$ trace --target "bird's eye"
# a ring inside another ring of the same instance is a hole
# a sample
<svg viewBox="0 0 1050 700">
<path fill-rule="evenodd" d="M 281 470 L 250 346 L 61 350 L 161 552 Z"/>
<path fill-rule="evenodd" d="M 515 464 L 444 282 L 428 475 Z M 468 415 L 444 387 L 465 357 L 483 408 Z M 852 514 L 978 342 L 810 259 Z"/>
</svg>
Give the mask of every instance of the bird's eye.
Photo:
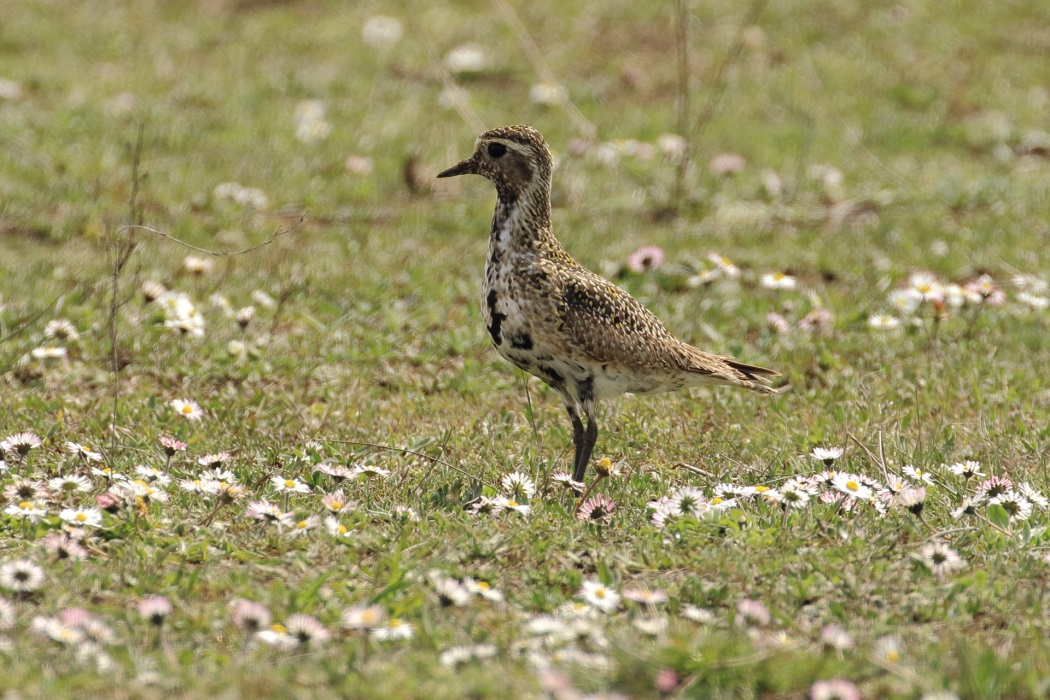
<svg viewBox="0 0 1050 700">
<path fill-rule="evenodd" d="M 507 149 L 503 144 L 499 143 L 490 143 L 487 149 L 489 156 L 493 158 L 500 158 L 506 153 Z"/>
</svg>

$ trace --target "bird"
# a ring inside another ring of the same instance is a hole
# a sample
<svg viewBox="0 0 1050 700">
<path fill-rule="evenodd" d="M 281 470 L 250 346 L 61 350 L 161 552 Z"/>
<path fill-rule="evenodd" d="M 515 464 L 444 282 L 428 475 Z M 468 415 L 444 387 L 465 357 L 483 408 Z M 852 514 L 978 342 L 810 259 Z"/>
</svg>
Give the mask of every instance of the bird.
<svg viewBox="0 0 1050 700">
<path fill-rule="evenodd" d="M 542 134 L 532 126 L 516 125 L 489 129 L 476 138 L 472 156 L 438 173 L 438 179 L 471 174 L 486 177 L 495 187 L 497 197 L 489 236 L 481 311 L 492 344 L 504 359 L 543 381 L 559 394 L 571 419 L 575 451 L 572 478 L 583 483 L 597 437 L 596 402 L 628 393 L 643 394 L 703 385 L 731 385 L 769 394 L 779 393 L 770 383 L 780 373 L 698 349 L 676 338 L 652 312 L 621 288 L 584 267 L 569 254 L 552 232 L 551 217 L 552 154 Z"/>
</svg>

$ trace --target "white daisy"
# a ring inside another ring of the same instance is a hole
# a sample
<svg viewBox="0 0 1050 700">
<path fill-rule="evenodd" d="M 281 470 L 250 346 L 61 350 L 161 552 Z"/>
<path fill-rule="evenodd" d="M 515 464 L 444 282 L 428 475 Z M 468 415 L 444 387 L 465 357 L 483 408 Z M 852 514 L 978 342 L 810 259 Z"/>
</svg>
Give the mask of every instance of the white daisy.
<svg viewBox="0 0 1050 700">
<path fill-rule="evenodd" d="M 810 457 L 816 460 L 824 462 L 825 466 L 830 466 L 843 455 L 844 449 L 840 447 L 825 448 L 821 447 L 816 447 L 810 452 Z"/>
<path fill-rule="evenodd" d="M 100 509 L 96 508 L 67 508 L 60 511 L 59 515 L 60 519 L 72 526 L 80 528 L 87 527 L 100 527 L 102 522 L 102 514 Z"/>
<path fill-rule="evenodd" d="M 951 574 L 965 567 L 966 563 L 961 557 L 944 542 L 928 542 L 918 553 L 919 560 L 936 576 L 943 577 Z"/>
<path fill-rule="evenodd" d="M 30 593 L 37 590 L 43 585 L 45 576 L 44 569 L 32 562 L 24 559 L 6 562 L 0 566 L 0 587 L 19 593 Z"/>
<path fill-rule="evenodd" d="M 441 605 L 445 607 L 453 606 L 460 607 L 467 605 L 471 600 L 472 594 L 463 584 L 452 578 L 433 571 L 428 577 Z"/>
<path fill-rule="evenodd" d="M 341 523 L 337 517 L 333 516 L 329 516 L 324 519 L 324 525 L 329 535 L 337 539 L 350 537 L 353 533 L 346 526 Z"/>
<path fill-rule="evenodd" d="M 1004 493 L 989 499 L 988 504 L 1001 506 L 1007 513 L 1011 522 L 1028 520 L 1032 513 L 1033 509 L 1033 504 L 1026 497 L 1016 490 L 1009 490 Z"/>
<path fill-rule="evenodd" d="M 871 500 L 873 493 L 872 489 L 868 486 L 864 484 L 862 479 L 857 475 L 844 472 L 836 473 L 830 485 L 838 491 L 852 498 L 860 500 Z"/>
<path fill-rule="evenodd" d="M 892 330 L 900 327 L 900 321 L 896 316 L 885 314 L 871 314 L 868 319 L 868 327 L 877 330 Z"/>
<path fill-rule="evenodd" d="M 412 624 L 401 620 L 397 618 L 392 618 L 386 625 L 373 627 L 370 630 L 371 636 L 378 641 L 389 641 L 407 639 L 411 639 L 414 635 L 414 628 Z"/>
<path fill-rule="evenodd" d="M 921 301 L 939 302 L 944 300 L 944 287 L 931 273 L 921 271 L 913 273 L 909 278 L 908 283 L 908 288 L 918 295 Z"/>
<path fill-rule="evenodd" d="M 915 313 L 922 299 L 921 295 L 913 289 L 908 288 L 893 290 L 889 295 L 889 301 L 894 310 L 904 316 L 909 317 Z"/>
<path fill-rule="evenodd" d="M 916 468 L 910 465 L 905 465 L 902 469 L 902 471 L 905 475 L 918 482 L 929 484 L 933 483 L 932 477 L 929 473 Z"/>
<path fill-rule="evenodd" d="M 368 479 L 377 477 L 383 479 L 389 477 L 391 473 L 389 470 L 373 465 L 359 465 L 351 469 L 350 478 L 355 478 L 359 476 L 364 476 Z"/>
<path fill-rule="evenodd" d="M 1022 496 L 1031 502 L 1035 506 L 1041 509 L 1047 509 L 1050 505 L 1050 501 L 1032 486 L 1027 482 L 1020 482 L 1017 486 L 1016 491 Z"/>
<path fill-rule="evenodd" d="M 717 620 L 717 616 L 711 611 L 707 609 L 698 607 L 691 604 L 685 604 L 681 610 L 681 614 L 688 619 L 699 624 L 708 625 L 713 623 Z"/>
<path fill-rule="evenodd" d="M 587 603 L 595 608 L 607 613 L 615 612 L 619 608 L 620 595 L 616 592 L 599 581 L 591 579 L 584 582 L 577 596 L 582 598 Z"/>
<path fill-rule="evenodd" d="M 63 319 L 53 319 L 46 324 L 44 331 L 45 337 L 63 340 L 76 341 L 81 338 L 76 328 L 70 321 Z"/>
<path fill-rule="evenodd" d="M 283 625 L 277 624 L 273 624 L 267 629 L 262 630 L 256 633 L 253 638 L 267 645 L 277 649 L 286 650 L 294 649 L 298 644 L 298 640 L 287 632 L 287 630 Z"/>
<path fill-rule="evenodd" d="M 305 536 L 320 525 L 320 518 L 315 515 L 311 515 L 298 520 L 293 520 L 289 529 L 286 534 L 290 537 L 300 537 Z"/>
<path fill-rule="evenodd" d="M 498 590 L 493 588 L 488 582 L 481 580 L 477 580 L 471 577 L 464 577 L 463 584 L 467 590 L 482 597 L 489 601 L 498 602 L 503 600 L 503 594 Z"/>
<path fill-rule="evenodd" d="M 291 478 L 276 475 L 271 478 L 271 483 L 275 490 L 280 493 L 290 493 L 305 494 L 310 492 L 310 486 L 293 477 Z"/>
<path fill-rule="evenodd" d="M 519 472 L 513 472 L 502 477 L 501 484 L 505 493 L 520 500 L 528 500 L 532 498 L 537 490 L 534 481 L 526 474 Z"/>
<path fill-rule="evenodd" d="M 983 494 L 977 494 L 970 497 L 964 497 L 959 506 L 951 512 L 952 519 L 958 519 L 964 515 L 971 515 L 976 514 L 979 508 L 986 503 L 987 497 Z"/>
<path fill-rule="evenodd" d="M 511 510 L 524 514 L 529 514 L 531 511 L 531 505 L 520 503 L 513 498 L 497 497 L 495 500 L 495 504 L 498 509 Z"/>
<path fill-rule="evenodd" d="M 48 487 L 58 498 L 71 496 L 76 493 L 85 493 L 91 490 L 92 486 L 90 481 L 86 477 L 78 475 L 68 475 L 52 478 L 48 483 Z"/>
<path fill-rule="evenodd" d="M 195 402 L 189 400 L 175 399 L 170 402 L 170 406 L 181 416 L 192 422 L 198 421 L 202 419 L 204 414 L 200 406 Z"/>
<path fill-rule="evenodd" d="M 706 510 L 705 504 L 709 501 L 700 489 L 686 486 L 678 489 L 672 493 L 666 505 L 667 512 L 676 516 L 699 517 Z"/>
<path fill-rule="evenodd" d="M 780 495 L 780 502 L 792 508 L 801 508 L 805 507 L 816 492 L 804 479 L 797 477 L 793 477 L 782 484 L 778 490 Z"/>
<path fill-rule="evenodd" d="M 790 290 L 795 289 L 797 282 L 795 277 L 781 272 L 775 272 L 773 273 L 765 273 L 760 278 L 760 285 L 765 288 L 769 289 Z"/>
<path fill-rule="evenodd" d="M 171 483 L 171 479 L 169 475 L 163 471 L 157 468 L 144 465 L 137 465 L 134 469 L 134 473 L 140 478 L 159 487 L 168 487 Z"/>
<path fill-rule="evenodd" d="M 16 503 L 12 503 L 5 507 L 4 511 L 7 515 L 15 518 L 26 519 L 35 524 L 48 515 L 48 512 L 45 506 L 39 502 L 28 500 L 24 500 Z"/>
<path fill-rule="evenodd" d="M 878 639 L 874 645 L 872 654 L 876 661 L 888 662 L 892 664 L 898 664 L 902 661 L 901 644 L 900 639 L 895 636 L 886 636 Z"/>
<path fill-rule="evenodd" d="M 358 605 L 347 609 L 343 612 L 342 619 L 342 624 L 344 628 L 352 630 L 365 630 L 380 627 L 386 619 L 386 611 L 382 606 L 376 605 Z"/>
<path fill-rule="evenodd" d="M 69 441 L 71 442 L 66 442 L 67 451 L 73 456 L 82 458 L 89 461 L 102 461 L 102 454 L 98 452 L 94 451 L 87 447 L 78 443 Z"/>
<path fill-rule="evenodd" d="M 971 460 L 962 462 L 958 462 L 951 465 L 947 468 L 955 475 L 967 479 L 986 476 L 980 471 L 981 467 L 979 462 Z"/>
</svg>

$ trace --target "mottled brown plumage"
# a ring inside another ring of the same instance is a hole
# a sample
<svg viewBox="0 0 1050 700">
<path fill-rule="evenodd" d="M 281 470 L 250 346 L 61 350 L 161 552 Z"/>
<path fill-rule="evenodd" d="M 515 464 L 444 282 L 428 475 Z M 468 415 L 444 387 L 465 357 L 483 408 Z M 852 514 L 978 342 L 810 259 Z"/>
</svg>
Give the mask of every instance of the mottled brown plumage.
<svg viewBox="0 0 1050 700">
<path fill-rule="evenodd" d="M 530 126 L 508 126 L 487 131 L 477 138 L 473 156 L 438 174 L 438 178 L 477 173 L 493 182 L 498 193 L 489 242 L 482 312 L 492 342 L 503 357 L 551 385 L 563 398 L 574 427 L 574 479 L 583 480 L 596 437 L 595 401 L 627 393 L 648 393 L 705 384 L 733 385 L 767 393 L 776 393 L 767 382 L 779 373 L 700 350 L 676 339 L 650 311 L 621 289 L 578 264 L 551 233 L 550 212 L 551 154 L 541 134 Z M 588 418 L 584 428 L 581 412 Z"/>
</svg>

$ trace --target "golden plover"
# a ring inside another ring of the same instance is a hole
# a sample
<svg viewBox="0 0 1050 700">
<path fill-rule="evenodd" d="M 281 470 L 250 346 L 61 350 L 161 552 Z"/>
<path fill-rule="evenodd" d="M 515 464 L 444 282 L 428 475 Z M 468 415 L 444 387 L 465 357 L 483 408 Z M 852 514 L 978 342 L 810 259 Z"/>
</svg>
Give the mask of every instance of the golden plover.
<svg viewBox="0 0 1050 700">
<path fill-rule="evenodd" d="M 767 383 L 780 373 L 699 350 L 675 338 L 649 310 L 620 288 L 578 264 L 552 234 L 550 197 L 552 158 L 543 136 L 530 126 L 508 126 L 486 131 L 477 138 L 472 156 L 436 175 L 440 178 L 469 174 L 483 175 L 494 184 L 498 196 L 491 225 L 482 306 L 483 317 L 494 346 L 504 358 L 547 383 L 561 395 L 572 421 L 575 452 L 573 479 L 583 481 L 597 435 L 596 401 L 629 392 L 638 394 L 714 384 L 732 385 L 767 393 L 777 393 Z"/>
</svg>

